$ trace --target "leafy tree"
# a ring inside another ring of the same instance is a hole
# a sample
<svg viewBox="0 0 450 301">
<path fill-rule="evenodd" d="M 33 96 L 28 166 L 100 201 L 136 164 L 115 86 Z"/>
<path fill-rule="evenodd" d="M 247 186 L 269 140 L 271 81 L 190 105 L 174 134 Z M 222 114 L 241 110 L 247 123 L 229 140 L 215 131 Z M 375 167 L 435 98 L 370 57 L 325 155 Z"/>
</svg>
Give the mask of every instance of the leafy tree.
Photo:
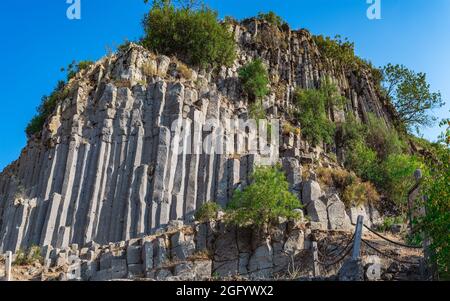
<svg viewBox="0 0 450 301">
<path fill-rule="evenodd" d="M 431 126 L 437 119 L 431 115 L 430 110 L 442 107 L 444 104 L 440 92 L 431 92 L 430 85 L 427 81 L 425 73 L 417 73 L 409 69 L 402 65 L 395 65 L 389 64 L 383 68 L 383 82 L 387 96 L 391 98 L 394 106 L 402 123 L 410 130 L 415 127 L 417 131 L 419 126 Z"/>
<path fill-rule="evenodd" d="M 346 158 L 346 166 L 352 170 L 360 177 L 367 181 L 370 181 L 376 183 L 380 183 L 381 181 L 379 166 L 377 159 L 377 154 L 374 150 L 369 147 L 362 141 L 358 141 L 353 145 L 351 150 L 349 150 Z"/>
<path fill-rule="evenodd" d="M 365 140 L 368 146 L 369 146 L 377 152 L 379 158 L 382 160 L 386 159 L 389 155 L 394 154 L 401 154 L 405 146 L 404 142 L 400 138 L 395 128 L 389 127 L 387 125 L 383 119 L 377 117 L 373 114 L 369 113 L 368 116 L 368 124 L 366 130 Z"/>
<path fill-rule="evenodd" d="M 251 177 L 253 183 L 241 190 L 236 190 L 228 207 L 227 214 L 231 223 L 241 226 L 252 224 L 258 226 L 268 225 L 277 221 L 277 217 L 293 218 L 298 216 L 294 210 L 302 207 L 297 197 L 289 191 L 289 185 L 283 172 L 279 166 L 275 167 L 257 167 Z"/>
<path fill-rule="evenodd" d="M 338 126 L 337 131 L 336 137 L 338 147 L 344 148 L 345 150 L 350 151 L 356 143 L 364 142 L 365 134 L 367 130 L 366 126 L 362 122 L 358 122 L 352 112 L 346 115 L 346 121 Z"/>
<path fill-rule="evenodd" d="M 337 88 L 330 80 L 324 79 L 322 82 L 320 89 L 297 90 L 295 96 L 297 109 L 296 116 L 301 124 L 304 137 L 313 144 L 317 144 L 323 142 L 327 144 L 333 144 L 335 132 L 335 125 L 328 117 L 329 110 L 334 106 L 342 106 L 343 101 L 345 100 L 338 92 Z"/>
<path fill-rule="evenodd" d="M 434 145 L 436 157 L 428 162 L 430 169 L 429 175 L 425 177 L 423 184 L 423 193 L 426 197 L 426 201 L 423 205 L 426 209 L 426 215 L 419 218 L 416 222 L 419 229 L 428 234 L 431 238 L 431 247 L 434 252 L 434 257 L 441 279 L 450 280 L 450 236 L 449 232 L 450 226 L 450 136 L 450 120 L 444 120 L 440 126 L 448 126 L 446 130 L 441 137 L 440 144 Z"/>
<path fill-rule="evenodd" d="M 282 18 L 272 11 L 267 12 L 269 13 L 264 13 L 260 12 L 258 15 L 258 19 L 267 21 L 269 23 L 273 25 L 279 26 L 279 27 L 283 26 L 287 24 Z"/>
<path fill-rule="evenodd" d="M 378 184 L 383 190 L 387 192 L 390 199 L 404 212 L 406 212 L 407 196 L 409 189 L 413 186 L 415 182 L 413 174 L 416 169 L 421 168 L 425 171 L 425 168 L 418 158 L 404 154 L 392 154 L 385 160 L 380 163 L 380 169 L 381 177 Z"/>
<path fill-rule="evenodd" d="M 239 69 L 239 78 L 242 84 L 244 90 L 248 95 L 254 99 L 260 99 L 267 95 L 269 91 L 268 85 L 269 83 L 268 73 L 267 69 L 262 60 L 258 58 L 250 62 L 244 66 Z"/>
<path fill-rule="evenodd" d="M 148 49 L 169 55 L 176 55 L 189 63 L 203 67 L 211 66 L 231 65 L 234 61 L 236 55 L 235 46 L 235 42 L 231 32 L 223 25 L 218 22 L 217 13 L 197 1 L 179 1 L 177 7 L 171 0 L 160 0 L 154 2 L 152 7 L 148 14 L 144 17 L 143 24 L 145 32 L 145 36 L 142 40 L 142 44 Z"/>
</svg>

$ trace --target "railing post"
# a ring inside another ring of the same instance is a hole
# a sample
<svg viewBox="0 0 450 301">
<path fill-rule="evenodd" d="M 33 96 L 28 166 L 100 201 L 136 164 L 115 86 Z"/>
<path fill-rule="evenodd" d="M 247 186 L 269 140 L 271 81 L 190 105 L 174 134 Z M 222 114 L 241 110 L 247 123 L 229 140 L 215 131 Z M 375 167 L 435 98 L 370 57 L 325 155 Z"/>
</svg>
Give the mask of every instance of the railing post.
<svg viewBox="0 0 450 301">
<path fill-rule="evenodd" d="M 12 281 L 12 274 L 11 270 L 12 262 L 12 253 L 11 251 L 7 251 L 5 257 L 5 276 L 6 281 Z"/>
<path fill-rule="evenodd" d="M 361 242 L 363 226 L 364 217 L 361 215 L 359 215 L 357 219 L 357 223 L 356 225 L 354 242 L 353 247 L 352 260 L 356 260 L 359 259 L 360 255 Z"/>
<path fill-rule="evenodd" d="M 320 276 L 319 266 L 318 261 L 318 246 L 316 241 L 313 241 L 312 243 L 313 261 L 313 273 L 314 277 L 316 277 Z"/>
</svg>

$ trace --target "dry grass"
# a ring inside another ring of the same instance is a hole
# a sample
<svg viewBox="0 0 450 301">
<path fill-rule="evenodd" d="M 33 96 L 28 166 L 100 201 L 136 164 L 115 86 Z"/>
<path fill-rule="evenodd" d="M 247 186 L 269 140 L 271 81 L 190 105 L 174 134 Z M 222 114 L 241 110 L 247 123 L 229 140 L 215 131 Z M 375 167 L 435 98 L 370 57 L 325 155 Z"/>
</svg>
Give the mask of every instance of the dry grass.
<svg viewBox="0 0 450 301">
<path fill-rule="evenodd" d="M 347 171 L 348 170 L 341 169 L 319 168 L 317 171 L 317 175 L 320 183 L 327 186 L 332 186 L 341 189 L 343 189 L 354 182 L 358 178 L 354 174 Z"/>
<path fill-rule="evenodd" d="M 123 79 L 119 79 L 114 81 L 114 85 L 118 88 L 127 88 L 131 89 L 131 82 L 129 80 Z"/>
<path fill-rule="evenodd" d="M 290 122 L 284 122 L 282 126 L 282 133 L 285 135 L 290 135 L 288 134 L 292 133 L 297 136 L 301 134 L 301 129 L 292 125 Z"/>
<path fill-rule="evenodd" d="M 372 183 L 368 182 L 360 182 L 359 180 L 354 183 L 346 187 L 343 193 L 343 201 L 349 208 L 352 204 L 357 206 L 365 204 L 375 204 L 380 200 L 380 196 L 377 191 L 375 187 Z"/>
<path fill-rule="evenodd" d="M 143 74 L 148 77 L 153 77 L 151 76 L 157 75 L 158 71 L 157 70 L 156 64 L 153 64 L 149 62 L 147 62 L 143 64 L 142 69 Z"/>
</svg>

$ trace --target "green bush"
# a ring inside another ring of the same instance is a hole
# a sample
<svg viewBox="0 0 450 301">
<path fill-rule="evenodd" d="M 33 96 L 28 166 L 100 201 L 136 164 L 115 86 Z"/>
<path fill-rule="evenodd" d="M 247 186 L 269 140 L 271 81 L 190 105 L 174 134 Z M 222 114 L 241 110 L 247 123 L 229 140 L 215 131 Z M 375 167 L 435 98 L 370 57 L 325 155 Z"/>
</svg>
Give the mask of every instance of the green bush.
<svg viewBox="0 0 450 301">
<path fill-rule="evenodd" d="M 379 158 L 382 160 L 393 154 L 401 154 L 405 148 L 405 144 L 399 137 L 397 131 L 393 128 L 388 128 L 385 122 L 381 119 L 372 114 L 368 114 L 368 119 L 367 133 L 365 139 L 367 144 L 373 149 L 377 152 Z"/>
<path fill-rule="evenodd" d="M 267 12 L 269 13 L 264 13 L 260 12 L 258 15 L 258 19 L 266 21 L 270 24 L 280 27 L 281 27 L 287 24 L 283 19 L 272 11 Z"/>
<path fill-rule="evenodd" d="M 38 261 L 42 263 L 43 263 L 43 257 L 41 256 L 40 247 L 38 246 L 32 246 L 26 251 L 20 248 L 16 254 L 16 258 L 13 264 L 19 266 L 30 265 Z"/>
<path fill-rule="evenodd" d="M 365 144 L 364 142 L 359 142 L 354 144 L 352 148 L 347 151 L 345 164 L 348 168 L 352 170 L 360 177 L 367 181 L 370 181 L 376 183 L 380 183 L 381 179 L 377 156 L 376 152 Z"/>
<path fill-rule="evenodd" d="M 369 70 L 372 76 L 377 88 L 381 86 L 381 82 L 383 77 L 382 72 L 379 68 L 375 68 L 372 63 L 366 60 L 362 59 L 355 55 L 354 47 L 355 47 L 354 43 L 349 41 L 347 38 L 342 39 L 341 35 L 337 35 L 333 38 L 328 37 L 321 35 L 317 35 L 312 37 L 317 46 L 320 52 L 327 58 L 332 60 L 338 64 L 338 66 L 352 70 L 361 71 L 359 70 L 364 69 Z"/>
<path fill-rule="evenodd" d="M 236 190 L 228 206 L 227 211 L 228 221 L 233 224 L 244 226 L 252 224 L 258 226 L 268 225 L 277 221 L 278 217 L 293 218 L 298 216 L 294 210 L 301 207 L 300 202 L 296 196 L 289 191 L 289 185 L 283 172 L 279 166 L 274 167 L 257 167 L 251 177 L 253 183 L 241 190 Z"/>
<path fill-rule="evenodd" d="M 239 78 L 242 84 L 244 90 L 248 95 L 254 99 L 260 99 L 267 95 L 269 91 L 268 87 L 269 81 L 267 69 L 261 59 L 256 59 L 239 69 Z"/>
<path fill-rule="evenodd" d="M 295 115 L 301 124 L 303 136 L 310 142 L 315 145 L 316 145 L 322 142 L 329 144 L 333 142 L 335 131 L 335 124 L 328 119 L 325 109 L 325 105 L 326 99 L 323 93 L 319 90 L 297 90 L 295 95 L 296 105 L 298 109 Z"/>
<path fill-rule="evenodd" d="M 77 73 L 88 68 L 92 65 L 94 64 L 94 62 L 86 60 L 87 61 L 81 61 L 77 63 L 74 60 L 65 70 L 63 67 L 62 71 L 66 70 L 67 72 L 67 79 L 68 81 L 76 76 Z"/>
<path fill-rule="evenodd" d="M 423 193 L 427 196 L 427 202 L 420 204 L 426 208 L 426 216 L 419 218 L 416 222 L 418 230 L 422 230 L 431 237 L 431 245 L 434 255 L 433 259 L 437 266 L 438 271 L 442 280 L 450 280 L 450 237 L 449 233 L 450 225 L 450 141 L 450 133 L 448 130 L 450 127 L 450 123 L 447 123 L 449 127 L 442 137 L 442 144 L 436 150 L 436 157 L 428 163 L 430 167 L 430 173 L 424 177 Z"/>
<path fill-rule="evenodd" d="M 213 220 L 217 218 L 217 213 L 222 209 L 218 203 L 214 202 L 206 202 L 196 211 L 195 216 L 195 220 L 201 223 L 207 222 L 211 220 Z"/>
<path fill-rule="evenodd" d="M 298 89 L 295 93 L 295 98 L 296 108 L 295 117 L 299 120 L 302 127 L 303 136 L 310 142 L 315 145 L 323 142 L 327 144 L 331 144 L 334 142 L 336 127 L 334 123 L 328 118 L 329 113 L 332 108 L 341 108 L 347 99 L 341 96 L 337 87 L 329 78 L 324 78 L 319 89 L 306 89 L 308 90 Z"/>
<path fill-rule="evenodd" d="M 384 232 L 390 231 L 393 225 L 402 224 L 406 223 L 405 222 L 405 220 L 404 216 L 388 216 L 384 218 L 382 223 L 379 225 L 377 225 L 377 230 Z"/>
<path fill-rule="evenodd" d="M 61 101 L 67 97 L 69 92 L 67 88 L 65 88 L 65 81 L 59 81 L 55 89 L 50 96 L 42 96 L 41 103 L 37 109 L 37 113 L 28 124 L 25 130 L 27 137 L 29 138 L 33 135 L 41 131 L 48 117 L 53 113 L 60 101 Z"/>
<path fill-rule="evenodd" d="M 346 117 L 346 121 L 338 125 L 337 132 L 337 142 L 338 146 L 347 150 L 351 150 L 353 146 L 359 143 L 364 143 L 365 139 L 365 134 L 367 130 L 366 126 L 361 122 L 358 122 L 353 114 L 349 113 Z"/>
<path fill-rule="evenodd" d="M 409 189 L 413 187 L 415 183 L 415 180 L 413 176 L 415 169 L 421 168 L 425 174 L 426 172 L 425 167 L 416 157 L 404 154 L 392 154 L 385 160 L 380 163 L 380 167 L 382 175 L 381 180 L 378 184 L 386 191 L 390 199 L 396 203 L 404 211 L 406 211 L 407 198 Z"/>
<path fill-rule="evenodd" d="M 150 11 L 145 17 L 143 21 L 145 36 L 142 40 L 143 46 L 151 50 L 168 55 L 175 55 L 186 62 L 203 67 L 210 66 L 231 65 L 236 57 L 235 42 L 231 32 L 229 32 L 225 25 L 220 24 L 217 17 L 217 13 L 203 5 L 199 8 L 195 8 L 189 5 L 177 8 L 169 1 L 160 1 L 153 4 Z"/>
</svg>

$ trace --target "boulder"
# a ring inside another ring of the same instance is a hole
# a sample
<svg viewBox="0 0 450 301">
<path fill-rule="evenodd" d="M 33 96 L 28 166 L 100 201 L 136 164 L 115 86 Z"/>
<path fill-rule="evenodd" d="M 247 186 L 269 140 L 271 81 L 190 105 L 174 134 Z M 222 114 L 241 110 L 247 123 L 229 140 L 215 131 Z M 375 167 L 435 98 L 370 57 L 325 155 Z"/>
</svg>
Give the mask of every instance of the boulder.
<svg viewBox="0 0 450 301">
<path fill-rule="evenodd" d="M 333 194 L 327 201 L 328 225 L 329 230 L 347 230 L 351 229 L 351 224 L 350 219 L 346 212 L 346 208 L 344 203 L 342 202 L 337 194 Z"/>
</svg>

